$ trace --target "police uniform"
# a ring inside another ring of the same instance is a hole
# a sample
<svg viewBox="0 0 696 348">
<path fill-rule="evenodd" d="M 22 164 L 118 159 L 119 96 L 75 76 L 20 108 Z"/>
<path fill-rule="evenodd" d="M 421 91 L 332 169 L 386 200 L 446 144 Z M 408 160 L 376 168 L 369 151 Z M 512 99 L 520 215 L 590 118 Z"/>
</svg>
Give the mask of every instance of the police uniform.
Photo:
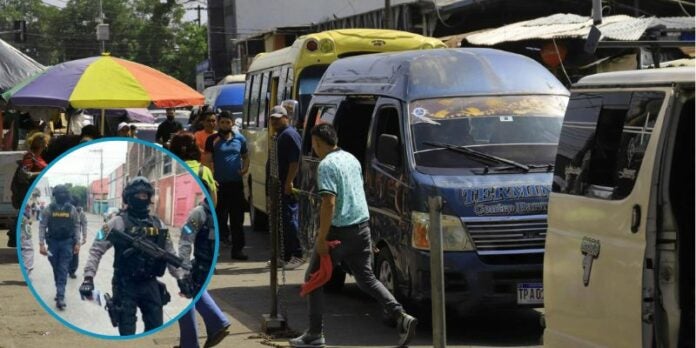
<svg viewBox="0 0 696 348">
<path fill-rule="evenodd" d="M 56 290 L 56 304 L 59 309 L 63 309 L 65 306 L 64 300 L 65 288 L 67 281 L 69 265 L 72 259 L 74 248 L 79 246 L 79 217 L 77 211 L 73 205 L 69 203 L 67 199 L 61 202 L 58 198 L 62 195 L 68 195 L 67 188 L 59 187 L 58 185 L 54 190 L 54 201 L 43 211 L 39 229 L 39 237 L 40 245 L 47 244 L 49 261 L 53 269 L 54 279 Z"/>
<path fill-rule="evenodd" d="M 78 210 L 80 225 L 80 229 L 82 236 L 82 245 L 86 241 L 87 235 L 87 222 L 86 215 L 82 209 Z M 74 254 L 70 264 L 69 270 L 69 274 L 71 278 L 76 278 L 75 273 L 78 267 L 79 263 L 79 252 L 78 254 Z"/>
<path fill-rule="evenodd" d="M 194 258 L 191 264 L 191 270 L 190 275 L 194 286 L 192 294 L 196 294 L 202 287 L 207 277 L 212 264 L 214 250 L 215 232 L 211 210 L 206 202 L 202 201 L 199 205 L 194 208 L 189 215 L 186 224 L 182 227 L 178 255 L 188 264 L 192 251 Z M 187 277 L 190 273 L 182 269 L 180 274 Z"/>
<path fill-rule="evenodd" d="M 113 266 L 114 272 L 112 280 L 113 299 L 116 310 L 117 323 L 120 335 L 134 335 L 136 328 L 136 309 L 140 309 L 146 332 L 155 329 L 163 324 L 163 306 L 171 300 L 164 283 L 159 282 L 157 278 L 163 276 L 167 267 L 174 278 L 178 278 L 178 269 L 164 261 L 151 258 L 122 242 L 112 242 L 108 235 L 114 231 L 120 231 L 135 237 L 142 236 L 168 252 L 176 254 L 167 229 L 159 218 L 149 215 L 148 205 L 154 191 L 145 178 L 137 177 L 124 190 L 124 203 L 128 203 L 128 208 L 108 221 L 98 233 L 96 238 L 89 251 L 89 256 L 84 269 L 85 280 L 79 291 L 83 292 L 86 284 L 89 282 L 93 291 L 93 278 L 96 274 L 101 257 L 113 246 L 115 254 Z M 136 202 L 128 200 L 130 196 L 134 195 L 134 191 L 129 192 L 129 187 L 134 181 L 146 182 L 148 186 L 148 203 L 139 210 L 134 209 Z"/>
<path fill-rule="evenodd" d="M 194 257 L 190 274 L 182 269 L 183 278 L 179 282 L 181 292 L 189 297 L 193 297 L 200 291 L 206 280 L 211 267 L 214 254 L 215 230 L 211 210 L 205 200 L 191 211 L 187 220 L 181 231 L 181 237 L 179 243 L 179 255 L 186 265 L 192 252 Z M 187 312 L 179 319 L 180 335 L 180 347 L 198 347 L 198 335 L 195 312 L 199 313 L 204 320 L 208 339 L 203 347 L 208 347 L 218 343 L 228 334 L 227 330 L 230 325 L 229 320 L 207 292 L 203 291 L 198 301 L 195 305 L 195 311 L 192 309 Z"/>
</svg>

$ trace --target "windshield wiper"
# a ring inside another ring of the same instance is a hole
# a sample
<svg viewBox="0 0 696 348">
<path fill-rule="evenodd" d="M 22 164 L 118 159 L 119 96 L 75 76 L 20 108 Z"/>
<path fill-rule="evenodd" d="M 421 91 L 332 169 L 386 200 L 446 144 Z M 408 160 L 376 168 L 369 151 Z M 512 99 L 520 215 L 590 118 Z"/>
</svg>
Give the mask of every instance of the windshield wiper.
<svg viewBox="0 0 696 348">
<path fill-rule="evenodd" d="M 445 149 L 469 155 L 471 157 L 481 160 L 486 160 L 510 165 L 526 172 L 530 170 L 529 166 L 511 160 L 488 154 L 474 150 L 468 148 L 464 146 L 459 146 L 442 143 L 432 142 L 423 142 L 423 144 Z"/>
<path fill-rule="evenodd" d="M 509 170 L 518 170 L 518 168 L 514 166 L 499 166 L 495 167 L 484 167 L 480 174 L 487 174 L 495 172 L 503 172 Z M 534 165 L 530 164 L 526 166 L 528 166 L 531 171 L 539 170 L 543 170 L 546 172 L 551 172 L 554 168 L 554 164 L 538 165 Z"/>
</svg>

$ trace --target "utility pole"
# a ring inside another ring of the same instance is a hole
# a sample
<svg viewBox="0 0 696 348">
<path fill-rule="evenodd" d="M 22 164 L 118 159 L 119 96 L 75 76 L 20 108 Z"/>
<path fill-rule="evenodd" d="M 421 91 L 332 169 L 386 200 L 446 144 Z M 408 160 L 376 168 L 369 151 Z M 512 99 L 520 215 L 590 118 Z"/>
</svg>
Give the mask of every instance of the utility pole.
<svg viewBox="0 0 696 348">
<path fill-rule="evenodd" d="M 198 4 L 197 8 L 196 6 L 197 14 L 197 23 L 200 28 L 201 25 L 201 12 L 202 8 L 200 4 Z"/>
<path fill-rule="evenodd" d="M 102 212 L 103 196 L 104 192 L 103 181 L 103 148 L 99 148 L 101 149 L 89 150 L 89 152 L 99 152 L 100 154 L 100 195 L 102 195 L 99 205 L 98 213 L 101 214 Z"/>
<path fill-rule="evenodd" d="M 105 51 L 105 41 L 109 40 L 109 25 L 104 23 L 104 17 L 102 0 L 99 0 L 99 16 L 97 20 L 97 24 L 96 31 L 97 39 L 101 44 L 101 51 L 102 55 Z"/>
<path fill-rule="evenodd" d="M 384 11 L 384 29 L 392 29 L 391 12 L 391 0 L 385 0 Z"/>
</svg>

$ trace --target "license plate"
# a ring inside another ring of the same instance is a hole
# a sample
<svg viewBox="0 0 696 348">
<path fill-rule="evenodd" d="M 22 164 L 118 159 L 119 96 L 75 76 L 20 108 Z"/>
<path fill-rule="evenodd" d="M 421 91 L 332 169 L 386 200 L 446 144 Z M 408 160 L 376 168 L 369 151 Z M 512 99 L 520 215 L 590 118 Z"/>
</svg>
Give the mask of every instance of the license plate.
<svg viewBox="0 0 696 348">
<path fill-rule="evenodd" d="M 517 304 L 543 304 L 543 284 L 539 283 L 519 283 L 517 286 Z"/>
</svg>

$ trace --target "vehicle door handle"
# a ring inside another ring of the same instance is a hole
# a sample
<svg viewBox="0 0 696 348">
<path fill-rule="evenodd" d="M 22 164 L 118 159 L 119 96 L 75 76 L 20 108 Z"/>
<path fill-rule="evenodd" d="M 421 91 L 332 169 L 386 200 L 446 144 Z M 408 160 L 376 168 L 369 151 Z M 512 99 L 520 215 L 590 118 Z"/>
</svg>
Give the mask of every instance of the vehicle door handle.
<svg viewBox="0 0 696 348">
<path fill-rule="evenodd" d="M 583 271 L 583 283 L 586 288 L 589 284 L 593 262 L 599 255 L 601 247 L 601 244 L 599 240 L 587 237 L 583 237 L 581 245 L 581 252 L 583 255 L 582 265 Z"/>
<path fill-rule="evenodd" d="M 631 224 L 631 232 L 633 233 L 637 233 L 639 229 L 640 225 L 641 217 L 641 209 L 639 205 L 634 205 L 632 209 Z"/>
</svg>

